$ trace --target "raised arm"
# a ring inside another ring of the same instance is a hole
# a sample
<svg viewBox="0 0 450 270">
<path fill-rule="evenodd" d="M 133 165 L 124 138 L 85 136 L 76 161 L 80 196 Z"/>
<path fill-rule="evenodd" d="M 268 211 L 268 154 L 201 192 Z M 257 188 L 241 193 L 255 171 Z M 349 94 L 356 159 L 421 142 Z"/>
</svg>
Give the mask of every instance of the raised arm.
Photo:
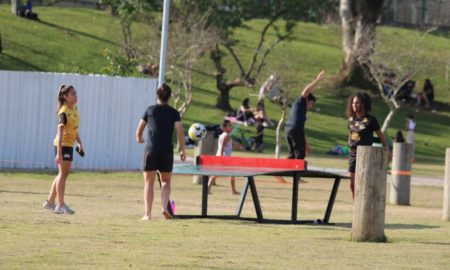
<svg viewBox="0 0 450 270">
<path fill-rule="evenodd" d="M 318 83 L 323 79 L 325 75 L 325 71 L 323 70 L 317 75 L 316 79 L 309 83 L 303 90 L 301 94 L 301 96 L 305 98 L 311 93 L 314 91 Z"/>
<path fill-rule="evenodd" d="M 177 135 L 178 141 L 181 149 L 180 156 L 181 160 L 184 161 L 185 161 L 186 157 L 185 148 L 184 134 L 183 130 L 182 123 L 181 121 L 177 121 L 176 123 L 175 121 L 175 128 Z"/>
</svg>

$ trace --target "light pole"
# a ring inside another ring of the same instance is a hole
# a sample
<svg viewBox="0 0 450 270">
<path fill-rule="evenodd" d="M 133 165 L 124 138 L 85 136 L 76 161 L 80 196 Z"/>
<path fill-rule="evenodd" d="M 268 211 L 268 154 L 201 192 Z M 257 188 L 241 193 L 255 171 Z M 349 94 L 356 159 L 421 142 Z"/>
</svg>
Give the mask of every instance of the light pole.
<svg viewBox="0 0 450 270">
<path fill-rule="evenodd" d="M 166 63 L 167 45 L 167 41 L 169 22 L 170 4 L 170 0 L 164 0 L 163 14 L 162 29 L 161 44 L 160 59 L 159 70 L 158 87 L 162 85 L 165 81 L 165 67 Z"/>
</svg>

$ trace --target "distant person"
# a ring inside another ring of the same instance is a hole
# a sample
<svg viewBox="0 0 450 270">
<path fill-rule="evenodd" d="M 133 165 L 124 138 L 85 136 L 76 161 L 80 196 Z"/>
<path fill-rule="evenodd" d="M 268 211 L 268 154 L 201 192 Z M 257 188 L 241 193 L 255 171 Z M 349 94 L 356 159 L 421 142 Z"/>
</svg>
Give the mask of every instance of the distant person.
<svg viewBox="0 0 450 270">
<path fill-rule="evenodd" d="M 231 156 L 232 152 L 233 145 L 233 141 L 230 134 L 232 132 L 233 128 L 231 122 L 228 120 L 223 120 L 221 127 L 222 131 L 223 131 L 219 137 L 218 142 L 218 149 L 216 155 L 217 156 L 222 156 L 224 157 Z M 212 187 L 215 183 L 217 176 L 212 176 L 209 178 L 208 187 L 208 193 L 211 194 L 211 191 Z M 235 183 L 235 178 L 231 176 L 230 180 L 231 186 L 231 191 L 233 195 L 236 195 L 240 193 L 236 191 Z"/>
<path fill-rule="evenodd" d="M 430 104 L 434 99 L 434 89 L 433 85 L 429 79 L 426 79 L 424 83 L 424 85 L 422 91 L 419 93 L 417 95 L 416 105 L 423 105 L 427 108 L 431 107 L 430 106 Z"/>
<path fill-rule="evenodd" d="M 413 146 L 412 154 L 413 158 L 413 161 L 415 161 L 415 137 L 416 137 L 415 133 L 416 127 L 416 123 L 413 115 L 409 114 L 406 118 L 406 127 L 405 127 L 407 131 L 406 143 L 412 144 Z"/>
<path fill-rule="evenodd" d="M 245 123 L 245 125 L 251 125 L 255 124 L 255 117 L 250 107 L 250 100 L 249 98 L 245 98 L 243 101 L 238 113 L 236 116 L 236 120 L 240 121 Z"/>
<path fill-rule="evenodd" d="M 30 0 L 27 0 L 25 4 L 19 9 L 19 15 L 28 19 L 34 20 L 38 20 L 38 16 L 37 14 L 32 12 L 32 4 Z"/>
<path fill-rule="evenodd" d="M 369 114 L 371 107 L 371 99 L 365 92 L 359 92 L 349 97 L 347 104 L 348 125 L 349 135 L 348 139 L 349 151 L 349 167 L 348 169 L 350 177 L 350 188 L 352 193 L 352 197 L 354 200 L 355 175 L 357 151 L 357 146 L 371 146 L 374 140 L 373 133 L 376 132 L 383 146 L 389 151 L 386 139 L 380 128 L 378 120 L 373 116 Z"/>
<path fill-rule="evenodd" d="M 78 144 L 78 151 L 80 155 L 84 155 L 83 145 L 80 137 L 78 133 L 79 119 L 77 104 L 77 93 L 74 87 L 69 85 L 62 85 L 59 90 L 58 95 L 58 104 L 57 108 L 58 122 L 58 128 L 56 138 L 54 139 L 55 161 L 58 167 L 58 175 L 54 178 L 48 198 L 43 204 L 43 207 L 57 214 L 73 214 L 76 212 L 66 204 L 64 199 L 66 183 L 70 170 L 73 159 L 73 146 L 76 141 Z M 57 197 L 57 203 L 54 202 Z"/>
<path fill-rule="evenodd" d="M 409 76 L 406 76 L 403 80 L 404 82 L 396 94 L 396 95 L 395 99 L 398 100 L 406 102 L 411 102 L 409 101 L 413 100 L 412 94 L 415 87 L 416 82 L 410 79 Z"/>
<path fill-rule="evenodd" d="M 309 153 L 310 149 L 306 139 L 305 132 L 305 126 L 307 109 L 311 109 L 313 106 L 316 99 L 312 93 L 315 89 L 317 85 L 324 77 L 325 72 L 321 71 L 314 80 L 307 85 L 293 103 L 290 111 L 288 117 L 287 123 L 285 128 L 289 151 L 288 159 L 304 159 L 306 154 Z"/>
<path fill-rule="evenodd" d="M 255 118 L 256 124 L 255 122 L 256 130 L 255 143 L 252 150 L 260 152 L 263 150 L 264 146 L 264 141 L 263 143 L 264 135 L 264 130 L 266 125 L 266 117 L 264 104 L 264 100 L 260 100 L 257 105 L 256 108 L 255 114 Z"/>
<path fill-rule="evenodd" d="M 157 171 L 159 171 L 161 179 L 161 193 L 162 213 L 167 220 L 173 218 L 167 208 L 170 196 L 171 186 L 170 182 L 172 173 L 174 157 L 172 139 L 173 130 L 175 129 L 181 149 L 180 157 L 183 162 L 186 158 L 184 137 L 181 119 L 179 112 L 167 104 L 171 96 L 171 89 L 166 83 L 157 88 L 157 104 L 147 108 L 140 120 L 136 133 L 136 139 L 138 143 L 143 143 L 143 132 L 146 126 L 148 130 L 147 143 L 145 147 L 143 164 L 144 190 L 144 207 L 145 211 L 142 220 L 150 220 L 154 195 L 154 182 Z"/>
</svg>

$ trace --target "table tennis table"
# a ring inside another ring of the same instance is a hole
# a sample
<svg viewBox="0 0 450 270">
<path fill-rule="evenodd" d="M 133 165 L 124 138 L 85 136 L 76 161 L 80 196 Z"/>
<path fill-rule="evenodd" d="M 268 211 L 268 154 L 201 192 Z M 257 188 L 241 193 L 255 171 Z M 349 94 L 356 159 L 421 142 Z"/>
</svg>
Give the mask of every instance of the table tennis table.
<svg viewBox="0 0 450 270">
<path fill-rule="evenodd" d="M 202 176 L 202 194 L 201 215 L 176 215 L 177 218 L 217 218 L 253 220 L 255 218 L 245 218 L 240 216 L 244 205 L 245 199 L 249 189 L 251 194 L 256 214 L 256 221 L 260 223 L 278 223 L 301 224 L 309 223 L 320 224 L 330 224 L 329 222 L 335 200 L 341 180 L 349 177 L 345 174 L 324 170 L 307 170 L 307 161 L 300 159 L 284 159 L 262 158 L 234 157 L 225 157 L 205 155 L 201 155 L 196 158 L 195 164 L 180 164 L 174 165 L 173 172 L 174 175 L 197 175 Z M 292 195 L 291 220 L 274 220 L 264 219 L 258 195 L 254 177 L 259 175 L 292 177 L 293 181 L 292 188 Z M 298 193 L 300 177 L 317 178 L 329 178 L 334 179 L 334 182 L 323 218 L 311 220 L 300 220 L 297 218 L 298 200 Z M 223 216 L 215 215 L 208 215 L 208 180 L 211 175 L 230 177 L 245 177 L 246 181 L 241 191 L 239 201 L 234 215 Z"/>
</svg>

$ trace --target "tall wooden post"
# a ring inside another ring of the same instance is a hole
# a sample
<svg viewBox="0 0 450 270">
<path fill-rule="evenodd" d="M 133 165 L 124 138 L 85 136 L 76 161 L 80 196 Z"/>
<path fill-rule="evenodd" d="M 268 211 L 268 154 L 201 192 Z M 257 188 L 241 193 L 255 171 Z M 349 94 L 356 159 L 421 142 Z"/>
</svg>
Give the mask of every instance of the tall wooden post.
<svg viewBox="0 0 450 270">
<path fill-rule="evenodd" d="M 443 220 L 448 221 L 450 221 L 450 148 L 447 148 L 446 151 L 445 165 L 444 194 L 443 217 Z"/>
<path fill-rule="evenodd" d="M 391 174 L 392 176 L 391 180 L 390 203 L 396 205 L 410 205 L 411 174 L 411 165 L 413 156 L 414 146 L 413 144 L 405 143 L 394 143 L 393 148 L 393 152 L 392 169 Z"/>
<path fill-rule="evenodd" d="M 214 130 L 208 130 L 206 133 L 205 137 L 201 140 L 195 148 L 194 153 L 195 151 L 195 157 L 196 157 L 202 154 L 209 155 L 215 155 L 217 151 L 217 143 L 218 139 L 216 137 L 215 139 L 216 131 Z M 202 176 L 195 176 L 194 174 L 193 179 L 193 183 L 196 184 L 202 184 Z"/>
<path fill-rule="evenodd" d="M 357 154 L 355 178 L 355 195 L 352 230 L 352 240 L 357 241 L 368 241 L 383 242 L 387 240 L 384 233 L 385 218 L 386 188 L 387 174 L 386 172 L 388 159 L 386 149 L 380 147 L 364 146 L 358 146 L 357 150 Z"/>
</svg>

